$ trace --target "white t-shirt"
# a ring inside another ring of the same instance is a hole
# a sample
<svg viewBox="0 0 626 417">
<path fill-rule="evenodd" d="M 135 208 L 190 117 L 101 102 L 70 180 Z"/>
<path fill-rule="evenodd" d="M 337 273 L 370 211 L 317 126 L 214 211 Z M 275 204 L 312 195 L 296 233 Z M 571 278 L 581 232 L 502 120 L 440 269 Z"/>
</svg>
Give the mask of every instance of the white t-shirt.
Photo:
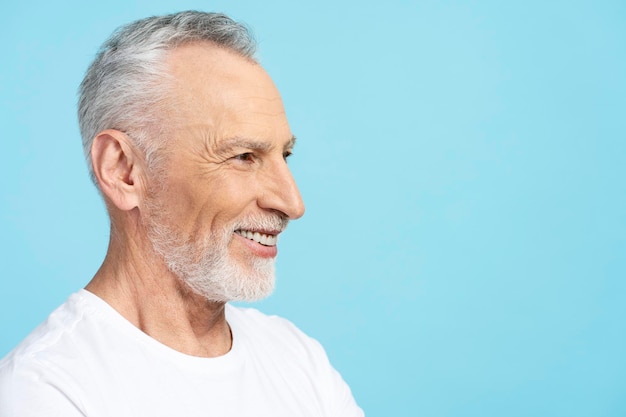
<svg viewBox="0 0 626 417">
<path fill-rule="evenodd" d="M 273 417 L 322 416 L 350 417 L 363 415 L 342 378 L 331 366 L 321 345 L 304 334 L 288 321 L 275 316 L 267 316 L 253 309 L 244 309 L 227 305 L 225 314 L 233 335 L 232 349 L 225 355 L 215 358 L 204 358 L 185 355 L 166 346 L 145 334 L 125 319 L 104 301 L 85 289 L 74 294 L 0 363 L 0 417 L 51 417 L 55 416 L 122 417 L 269 416 Z"/>
</svg>

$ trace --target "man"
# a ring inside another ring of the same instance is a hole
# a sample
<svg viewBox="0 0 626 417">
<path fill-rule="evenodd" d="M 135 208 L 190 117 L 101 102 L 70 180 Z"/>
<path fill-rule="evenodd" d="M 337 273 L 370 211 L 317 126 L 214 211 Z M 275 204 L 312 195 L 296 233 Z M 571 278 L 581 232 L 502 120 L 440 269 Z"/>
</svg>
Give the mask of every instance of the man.
<svg viewBox="0 0 626 417">
<path fill-rule="evenodd" d="M 362 416 L 348 388 L 329 363 L 321 346 L 283 319 L 225 304 L 233 300 L 257 300 L 272 292 L 277 239 L 289 220 L 301 217 L 305 208 L 286 162 L 296 141 L 289 128 L 278 90 L 253 56 L 255 45 L 247 30 L 224 15 L 195 12 L 184 12 L 135 22 L 116 31 L 100 50 L 80 86 L 79 121 L 90 172 L 105 201 L 111 223 L 110 245 L 104 262 L 87 287 L 73 295 L 0 364 L 0 417 L 44 416 Z"/>
</svg>

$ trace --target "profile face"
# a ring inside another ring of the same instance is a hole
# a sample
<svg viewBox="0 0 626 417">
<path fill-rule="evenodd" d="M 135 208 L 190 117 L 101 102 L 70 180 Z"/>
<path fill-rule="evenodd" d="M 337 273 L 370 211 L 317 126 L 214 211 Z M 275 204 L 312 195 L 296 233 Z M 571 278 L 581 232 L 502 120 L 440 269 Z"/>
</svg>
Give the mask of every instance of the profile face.
<svg viewBox="0 0 626 417">
<path fill-rule="evenodd" d="M 258 65 L 233 53 L 206 43 L 199 43 L 180 47 L 170 52 L 167 63 L 172 80 L 172 94 L 166 129 L 172 134 L 168 139 L 165 165 L 158 171 L 165 173 L 160 179 L 150 179 L 151 189 L 146 199 L 146 219 L 155 248 L 164 256 L 171 269 L 190 284 L 192 288 L 202 292 L 194 282 L 203 280 L 202 276 L 211 274 L 218 264 L 225 269 L 219 274 L 238 274 L 240 282 L 234 286 L 257 285 L 259 280 L 271 282 L 263 288 L 273 287 L 273 261 L 277 253 L 277 237 L 289 220 L 301 217 L 304 212 L 303 202 L 286 162 L 294 144 L 280 95 L 267 73 Z M 250 297 L 231 294 L 223 298 L 246 299 Z M 221 286 L 212 281 L 208 286 Z"/>
</svg>

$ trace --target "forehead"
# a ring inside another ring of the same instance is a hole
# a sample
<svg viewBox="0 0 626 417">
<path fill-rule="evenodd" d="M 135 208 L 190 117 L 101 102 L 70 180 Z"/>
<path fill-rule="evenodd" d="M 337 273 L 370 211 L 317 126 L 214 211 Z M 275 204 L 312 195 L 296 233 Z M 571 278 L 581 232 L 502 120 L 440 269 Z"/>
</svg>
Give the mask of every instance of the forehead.
<svg viewBox="0 0 626 417">
<path fill-rule="evenodd" d="M 246 136 L 279 136 L 284 139 L 292 136 L 289 128 L 280 94 L 269 76 L 260 65 L 246 58 L 212 44 L 203 42 L 186 45 L 176 48 L 168 54 L 167 61 L 168 70 L 171 77 L 171 95 L 173 99 L 172 112 L 179 127 L 204 126 L 211 129 L 219 129 L 223 135 Z"/>
</svg>

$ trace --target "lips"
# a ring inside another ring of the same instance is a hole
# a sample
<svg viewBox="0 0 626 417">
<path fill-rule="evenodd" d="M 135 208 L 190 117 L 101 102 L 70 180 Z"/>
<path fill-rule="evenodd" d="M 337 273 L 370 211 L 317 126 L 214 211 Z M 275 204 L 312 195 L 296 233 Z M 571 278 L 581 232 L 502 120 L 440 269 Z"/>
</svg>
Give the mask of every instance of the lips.
<svg viewBox="0 0 626 417">
<path fill-rule="evenodd" d="M 278 240 L 278 236 L 275 234 L 270 234 L 262 233 L 257 231 L 253 231 L 240 229 L 234 232 L 243 237 L 258 243 L 265 246 L 275 246 Z"/>
</svg>

